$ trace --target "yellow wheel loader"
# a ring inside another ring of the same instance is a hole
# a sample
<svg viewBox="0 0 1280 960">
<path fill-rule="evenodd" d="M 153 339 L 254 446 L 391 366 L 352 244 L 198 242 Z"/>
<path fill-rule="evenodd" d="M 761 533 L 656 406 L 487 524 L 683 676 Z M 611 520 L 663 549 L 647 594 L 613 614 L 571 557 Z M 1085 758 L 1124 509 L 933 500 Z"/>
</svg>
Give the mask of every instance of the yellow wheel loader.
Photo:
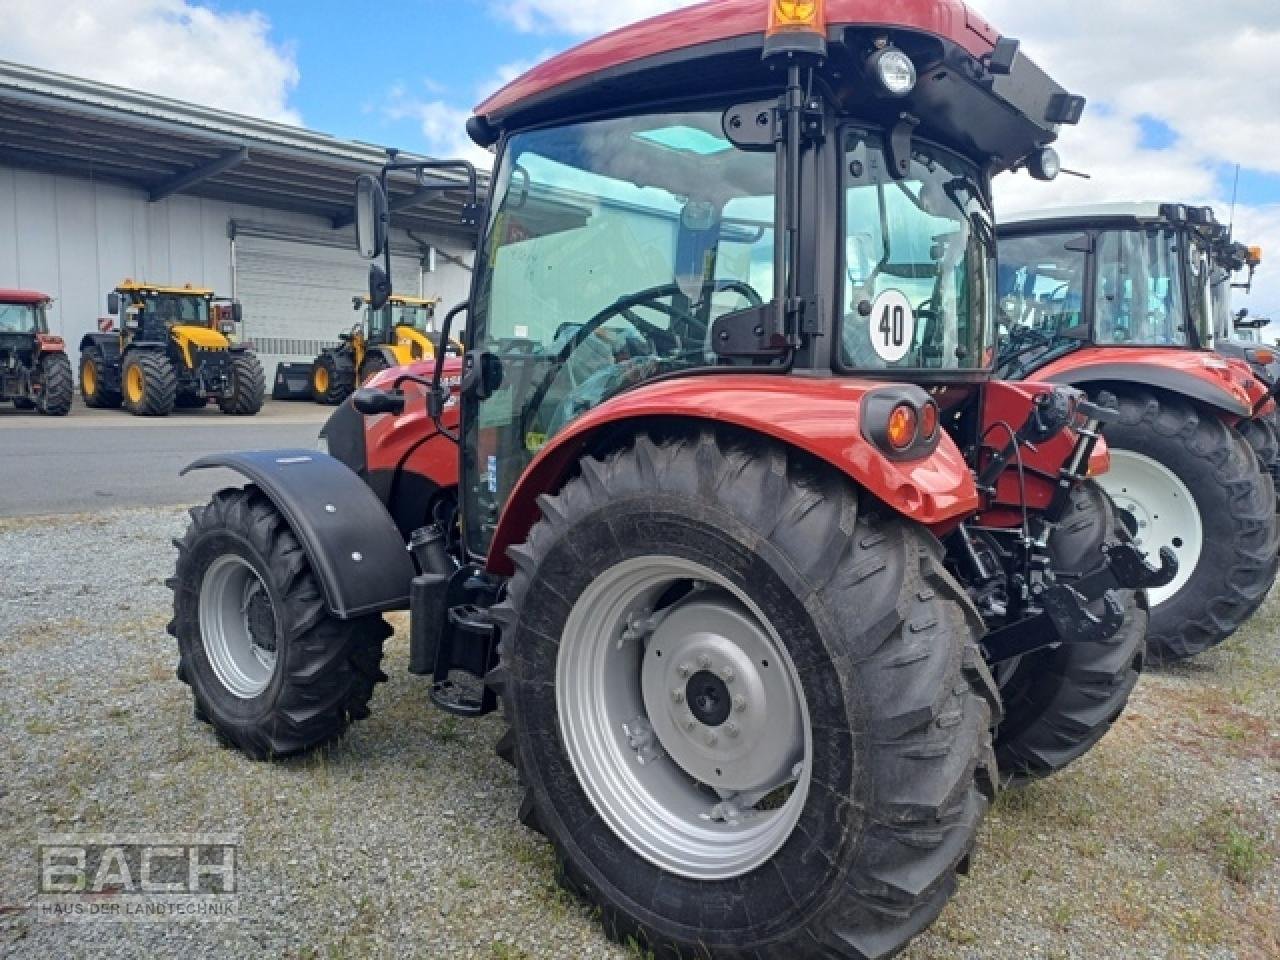
<svg viewBox="0 0 1280 960">
<path fill-rule="evenodd" d="M 340 338 L 342 342 L 337 346 L 324 350 L 313 362 L 311 374 L 311 397 L 318 403 L 333 405 L 341 403 L 355 388 L 377 372 L 391 367 L 434 358 L 440 339 L 434 331 L 434 312 L 439 299 L 425 299 L 396 295 L 379 310 L 371 310 L 368 297 L 353 296 L 353 309 L 363 311 L 362 320 Z M 446 348 L 446 355 L 460 356 L 463 349 L 459 341 L 450 339 Z"/>
<path fill-rule="evenodd" d="M 107 296 L 108 313 L 119 318 L 118 330 L 109 320 L 105 331 L 86 335 L 81 342 L 81 392 L 87 407 L 124 407 L 136 416 L 166 416 L 175 408 L 201 408 L 212 398 L 226 415 L 253 415 L 261 409 L 265 394 L 265 378 L 258 358 L 246 344 L 235 342 L 236 327 L 243 321 L 240 303 L 217 298 L 213 290 L 193 286 L 171 287 L 127 279 Z"/>
</svg>

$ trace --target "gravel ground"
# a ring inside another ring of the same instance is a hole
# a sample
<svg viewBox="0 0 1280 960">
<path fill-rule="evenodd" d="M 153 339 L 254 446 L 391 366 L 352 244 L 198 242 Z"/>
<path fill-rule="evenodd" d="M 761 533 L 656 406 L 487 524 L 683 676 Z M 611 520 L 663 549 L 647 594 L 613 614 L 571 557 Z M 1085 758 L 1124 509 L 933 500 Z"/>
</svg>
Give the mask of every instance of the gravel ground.
<svg viewBox="0 0 1280 960">
<path fill-rule="evenodd" d="M 635 953 L 605 942 L 588 910 L 557 890 L 547 844 L 514 821 L 518 795 L 512 771 L 492 754 L 498 721 L 458 722 L 426 707 L 422 681 L 407 675 L 403 620 L 387 654 L 389 683 L 378 688 L 371 717 L 326 753 L 280 766 L 254 764 L 223 748 L 192 718 L 186 689 L 172 676 L 177 654 L 164 631 L 170 598 L 162 583 L 173 565 L 170 541 L 186 524 L 182 511 L 148 510 L 75 518 L 0 521 L 0 840 L 0 953 L 16 956 L 205 956 L 513 958 L 626 958 Z M 1280 601 L 1273 600 L 1240 636 L 1192 665 L 1144 677 L 1132 709 L 1097 751 L 1053 782 L 1004 796 L 984 828 L 972 875 L 938 924 L 907 951 L 908 958 L 1280 958 Z M 233 923 L 54 923 L 35 917 L 36 837 L 39 832 L 233 831 L 243 836 L 241 918 Z"/>
</svg>

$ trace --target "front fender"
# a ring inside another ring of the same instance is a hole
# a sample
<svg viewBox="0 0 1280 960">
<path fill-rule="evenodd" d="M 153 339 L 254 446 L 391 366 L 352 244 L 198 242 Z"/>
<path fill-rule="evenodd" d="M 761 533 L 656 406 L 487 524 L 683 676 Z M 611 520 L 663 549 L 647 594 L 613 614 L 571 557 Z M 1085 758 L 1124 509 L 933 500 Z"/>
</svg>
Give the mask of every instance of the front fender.
<svg viewBox="0 0 1280 960">
<path fill-rule="evenodd" d="M 862 401 L 866 394 L 884 385 L 865 381 L 744 374 L 712 374 L 655 382 L 613 398 L 574 421 L 543 448 L 521 476 L 502 513 L 491 544 L 486 566 L 495 573 L 508 575 L 513 571 L 505 550 L 523 541 L 540 515 L 536 497 L 559 489 L 570 475 L 573 465 L 607 430 L 641 431 L 647 422 L 682 420 L 712 425 L 726 424 L 779 441 L 829 463 L 891 508 L 928 527 L 942 527 L 978 510 L 979 498 L 971 473 L 959 449 L 944 431 L 934 453 L 914 461 L 892 461 L 862 436 L 860 420 Z"/>
<path fill-rule="evenodd" d="M 345 620 L 387 610 L 408 608 L 410 583 L 416 572 L 407 552 L 405 542 L 383 504 L 361 478 L 336 459 L 316 451 L 295 449 L 268 451 L 221 453 L 200 458 L 181 472 L 219 467 L 233 470 L 254 482 L 282 513 L 307 554 L 322 589 L 327 607 L 334 617 Z"/>
<path fill-rule="evenodd" d="M 1086 387 L 1091 385 L 1126 384 L 1146 386 L 1184 396 L 1214 408 L 1231 417 L 1250 417 L 1254 408 L 1247 391 L 1242 387 L 1231 366 L 1224 358 L 1208 352 L 1182 349 L 1140 348 L 1094 348 L 1071 353 L 1035 372 L 1036 380 Z"/>
</svg>

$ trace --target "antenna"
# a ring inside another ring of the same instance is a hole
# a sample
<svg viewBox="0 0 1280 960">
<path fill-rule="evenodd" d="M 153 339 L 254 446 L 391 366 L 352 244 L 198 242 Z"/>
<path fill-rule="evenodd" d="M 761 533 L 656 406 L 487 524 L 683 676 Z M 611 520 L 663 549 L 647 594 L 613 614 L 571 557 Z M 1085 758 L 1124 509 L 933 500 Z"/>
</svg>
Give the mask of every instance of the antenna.
<svg viewBox="0 0 1280 960">
<path fill-rule="evenodd" d="M 1238 195 L 1238 189 L 1241 169 L 1241 165 L 1238 162 L 1235 167 L 1234 179 L 1229 224 L 1228 238 L 1233 240 L 1234 234 L 1234 218 Z"/>
</svg>

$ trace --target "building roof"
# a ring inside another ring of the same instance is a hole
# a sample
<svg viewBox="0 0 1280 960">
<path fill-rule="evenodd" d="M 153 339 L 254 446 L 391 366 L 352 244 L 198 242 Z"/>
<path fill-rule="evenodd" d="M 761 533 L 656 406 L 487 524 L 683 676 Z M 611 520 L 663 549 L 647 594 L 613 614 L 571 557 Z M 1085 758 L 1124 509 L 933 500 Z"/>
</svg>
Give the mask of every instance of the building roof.
<svg viewBox="0 0 1280 960">
<path fill-rule="evenodd" d="M 321 216 L 339 228 L 351 223 L 352 194 L 356 175 L 376 172 L 387 157 L 384 147 L 334 137 L 292 125 L 259 119 L 16 64 L 0 60 L 0 165 L 98 180 L 143 190 L 153 202 L 180 193 Z M 462 191 L 418 196 L 416 182 L 407 176 L 390 182 L 390 191 L 396 226 L 473 240 L 475 232 L 459 225 Z"/>
<path fill-rule="evenodd" d="M 557 88 L 575 83 L 586 77 L 654 57 L 697 46 L 755 36 L 762 38 L 767 24 L 768 4 L 759 0 L 710 0 L 626 26 L 584 43 L 547 60 L 512 81 L 474 109 L 476 114 L 490 120 L 499 119 L 531 101 L 539 100 Z M 960 0 L 901 0 L 889 5 L 880 0 L 826 0 L 825 10 L 827 26 L 871 25 L 919 30 L 948 39 L 978 58 L 990 54 L 1000 34 Z"/>
<path fill-rule="evenodd" d="M 37 304 L 46 302 L 53 299 L 47 294 L 32 290 L 11 288 L 0 288 L 0 303 L 9 304 Z"/>
</svg>

